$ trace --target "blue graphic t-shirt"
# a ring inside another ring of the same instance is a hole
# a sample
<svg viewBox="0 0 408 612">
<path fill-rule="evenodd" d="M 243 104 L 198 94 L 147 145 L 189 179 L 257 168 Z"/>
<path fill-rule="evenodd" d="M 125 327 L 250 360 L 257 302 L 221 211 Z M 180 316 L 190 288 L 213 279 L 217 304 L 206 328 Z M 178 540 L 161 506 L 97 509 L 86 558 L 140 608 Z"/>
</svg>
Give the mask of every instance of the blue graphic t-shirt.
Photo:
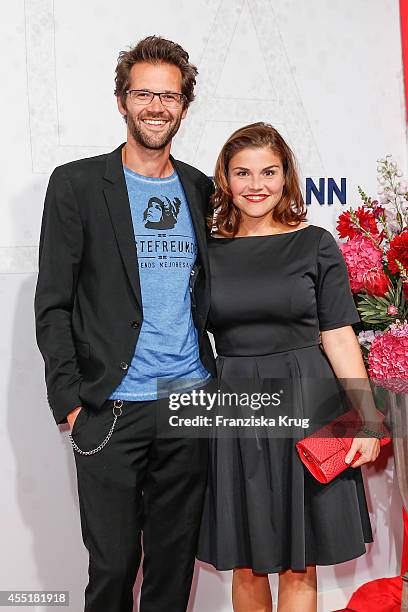
<svg viewBox="0 0 408 612">
<path fill-rule="evenodd" d="M 175 383 L 174 391 L 178 392 L 196 387 L 211 376 L 200 361 L 197 333 L 192 317 L 189 283 L 191 269 L 195 262 L 197 251 L 196 238 L 184 192 L 178 176 L 175 172 L 169 177 L 163 178 L 146 177 L 124 167 L 137 250 L 143 309 L 143 321 L 134 356 L 125 377 L 109 398 L 130 401 L 149 400 L 158 398 L 158 382 L 171 381 Z"/>
</svg>

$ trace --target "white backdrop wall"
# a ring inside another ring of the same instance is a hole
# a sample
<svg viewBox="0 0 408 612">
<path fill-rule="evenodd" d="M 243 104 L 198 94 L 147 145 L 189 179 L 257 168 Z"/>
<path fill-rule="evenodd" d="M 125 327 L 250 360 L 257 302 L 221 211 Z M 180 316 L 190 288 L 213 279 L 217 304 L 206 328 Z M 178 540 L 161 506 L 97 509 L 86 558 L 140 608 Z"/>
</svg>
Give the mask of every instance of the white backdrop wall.
<svg viewBox="0 0 408 612">
<path fill-rule="evenodd" d="M 0 34 L 2 204 L 0 229 L 1 391 L 4 398 L 0 429 L 1 511 L 2 536 L 0 589 L 69 589 L 72 612 L 81 611 L 87 576 L 87 554 L 81 538 L 73 452 L 65 429 L 56 427 L 46 401 L 42 359 L 35 344 L 33 308 L 41 214 L 48 177 L 55 165 L 111 150 L 125 140 L 125 126 L 117 110 L 112 88 L 117 53 L 148 34 L 159 34 L 182 43 L 199 69 L 197 96 L 174 143 L 173 154 L 212 175 L 216 154 L 228 134 L 247 123 L 264 119 L 277 127 L 295 150 L 303 177 L 347 178 L 347 205 L 358 206 L 357 184 L 376 195 L 376 158 L 391 152 L 406 173 L 407 161 L 398 5 L 398 0 L 177 0 L 149 3 L 124 0 L 119 4 L 105 0 L 24 0 L 3 5 Z M 375 539 L 362 558 L 333 567 L 319 568 L 319 611 L 326 612 L 343 607 L 355 587 L 373 578 L 398 574 L 402 540 L 401 507 L 390 451 L 385 451 L 376 464 L 363 469 Z M 193 612 L 230 611 L 230 572 L 218 573 L 198 563 L 190 605 Z M 308 220 L 335 233 L 335 221 L 342 208 L 339 202 L 321 205 L 312 199 Z M 270 576 L 276 599 L 276 576 Z"/>
</svg>

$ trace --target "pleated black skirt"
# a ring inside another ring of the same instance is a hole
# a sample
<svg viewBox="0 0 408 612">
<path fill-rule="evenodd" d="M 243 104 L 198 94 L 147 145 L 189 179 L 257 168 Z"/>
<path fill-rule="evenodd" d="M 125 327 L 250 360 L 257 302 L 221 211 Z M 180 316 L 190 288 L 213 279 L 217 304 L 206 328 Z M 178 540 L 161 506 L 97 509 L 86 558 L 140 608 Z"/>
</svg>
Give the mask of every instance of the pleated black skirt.
<svg viewBox="0 0 408 612">
<path fill-rule="evenodd" d="M 203 513 L 197 558 L 212 565 L 219 570 L 228 570 L 238 567 L 249 567 L 259 573 L 276 573 L 286 569 L 303 570 L 309 565 L 332 565 L 358 557 L 366 552 L 365 544 L 373 540 L 361 469 L 349 467 L 328 484 L 321 484 L 314 478 L 300 460 L 295 446 L 295 442 L 313 431 L 300 431 L 298 427 L 278 431 L 277 428 L 254 427 L 236 429 L 215 427 L 210 443 L 210 468 Z M 287 398 L 276 412 L 299 420 L 308 418 L 315 430 L 348 409 L 346 398 L 342 397 L 338 381 L 334 378 L 319 346 L 310 346 L 305 348 L 256 357 L 217 357 L 219 389 L 272 392 L 283 387 Z M 243 416 L 244 412 L 234 408 L 228 412 L 224 407 L 218 406 L 214 414 L 233 414 Z M 327 375 L 317 380 L 316 371 Z M 256 415 L 260 417 L 264 410 L 258 410 Z M 267 411 L 269 416 L 274 413 L 272 409 Z"/>
</svg>

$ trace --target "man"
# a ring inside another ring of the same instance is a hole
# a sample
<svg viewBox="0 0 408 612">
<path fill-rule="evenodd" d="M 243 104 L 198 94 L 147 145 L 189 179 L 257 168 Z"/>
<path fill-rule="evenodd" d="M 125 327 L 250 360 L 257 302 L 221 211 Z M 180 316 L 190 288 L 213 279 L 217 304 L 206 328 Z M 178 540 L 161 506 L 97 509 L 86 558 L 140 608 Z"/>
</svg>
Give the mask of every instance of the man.
<svg viewBox="0 0 408 612">
<path fill-rule="evenodd" d="M 192 100 L 197 71 L 180 45 L 153 35 L 139 42 L 132 50 L 120 52 L 115 78 L 118 107 L 127 124 L 127 141 L 111 153 L 76 161 L 57 167 L 51 175 L 46 195 L 40 239 L 39 271 L 35 300 L 37 342 L 44 358 L 48 400 L 57 424 L 69 422 L 76 463 L 82 535 L 89 554 L 89 581 L 85 591 L 85 612 L 131 612 L 133 605 L 132 591 L 141 558 L 141 531 L 144 554 L 140 612 L 184 611 L 188 604 L 207 469 L 208 449 L 206 440 L 157 436 L 157 425 L 163 400 L 158 388 L 160 380 L 189 384 L 194 380 L 203 385 L 216 371 L 211 345 L 204 329 L 209 307 L 209 271 L 206 251 L 205 220 L 213 187 L 209 177 L 170 156 L 170 146 Z M 171 210 L 170 223 L 155 223 L 156 216 L 146 217 L 145 210 L 159 201 L 163 203 L 162 211 Z"/>
</svg>

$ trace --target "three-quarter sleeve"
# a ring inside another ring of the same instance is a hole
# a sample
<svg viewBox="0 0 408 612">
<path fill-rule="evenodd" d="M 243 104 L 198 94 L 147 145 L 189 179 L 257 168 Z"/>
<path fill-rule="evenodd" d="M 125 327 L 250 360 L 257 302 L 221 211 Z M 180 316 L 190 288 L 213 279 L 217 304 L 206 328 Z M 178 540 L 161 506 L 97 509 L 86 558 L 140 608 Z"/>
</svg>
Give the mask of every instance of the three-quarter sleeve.
<svg viewBox="0 0 408 612">
<path fill-rule="evenodd" d="M 319 243 L 317 259 L 317 285 L 316 290 L 318 319 L 320 331 L 326 331 L 361 322 L 355 305 L 350 285 L 346 263 L 340 249 L 331 233 L 325 230 L 322 235 Z"/>
</svg>

